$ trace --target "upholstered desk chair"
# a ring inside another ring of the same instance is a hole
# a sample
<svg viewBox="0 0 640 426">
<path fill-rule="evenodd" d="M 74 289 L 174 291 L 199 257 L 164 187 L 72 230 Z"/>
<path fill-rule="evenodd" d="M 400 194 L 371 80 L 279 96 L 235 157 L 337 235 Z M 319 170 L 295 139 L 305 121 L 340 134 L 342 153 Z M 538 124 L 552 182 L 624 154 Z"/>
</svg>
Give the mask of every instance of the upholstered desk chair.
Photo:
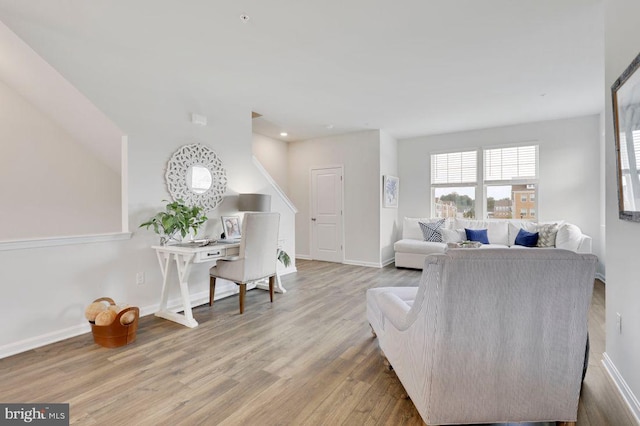
<svg viewBox="0 0 640 426">
<path fill-rule="evenodd" d="M 253 282 L 268 278 L 270 299 L 273 303 L 274 286 L 276 274 L 278 233 L 279 227 L 279 213 L 246 213 L 242 225 L 242 237 L 239 252 L 239 256 L 227 259 L 218 260 L 216 266 L 210 269 L 210 294 L 209 305 L 213 305 L 216 279 L 220 278 L 235 282 L 239 287 L 239 301 L 240 315 L 244 310 L 244 303 L 247 283 Z"/>
</svg>

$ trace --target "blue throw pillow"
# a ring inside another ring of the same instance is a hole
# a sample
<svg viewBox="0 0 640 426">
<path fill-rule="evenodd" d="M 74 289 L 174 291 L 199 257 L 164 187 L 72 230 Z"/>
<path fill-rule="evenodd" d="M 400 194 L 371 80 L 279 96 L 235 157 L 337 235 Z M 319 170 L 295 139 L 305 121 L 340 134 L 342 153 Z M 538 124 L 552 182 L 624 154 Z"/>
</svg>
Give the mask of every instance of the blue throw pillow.
<svg viewBox="0 0 640 426">
<path fill-rule="evenodd" d="M 524 229 L 520 229 L 516 237 L 515 241 L 515 245 L 519 245 L 529 247 L 536 247 L 538 242 L 539 234 L 538 232 L 533 233 L 525 231 Z"/>
<path fill-rule="evenodd" d="M 483 244 L 490 244 L 487 233 L 487 229 L 469 229 L 465 228 L 466 238 L 470 241 L 475 241 L 479 242 Z"/>
</svg>

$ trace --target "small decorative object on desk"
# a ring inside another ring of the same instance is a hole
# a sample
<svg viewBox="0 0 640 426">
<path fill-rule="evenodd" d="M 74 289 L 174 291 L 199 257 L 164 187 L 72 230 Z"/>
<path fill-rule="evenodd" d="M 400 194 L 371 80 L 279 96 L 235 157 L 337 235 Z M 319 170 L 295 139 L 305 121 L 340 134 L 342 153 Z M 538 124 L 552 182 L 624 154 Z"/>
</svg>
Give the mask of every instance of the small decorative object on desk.
<svg viewBox="0 0 640 426">
<path fill-rule="evenodd" d="M 223 229 L 226 239 L 232 239 L 241 238 L 241 229 L 240 218 L 237 216 L 223 216 L 221 217 Z"/>
<path fill-rule="evenodd" d="M 175 237 L 179 233 L 183 239 L 193 230 L 193 235 L 197 234 L 199 227 L 205 223 L 208 218 L 204 214 L 203 208 L 199 206 L 188 206 L 184 204 L 183 200 L 179 199 L 175 201 L 167 204 L 164 211 L 159 212 L 154 216 L 139 226 L 148 228 L 152 226 L 155 232 L 160 235 L 160 244 L 164 245 L 171 241 L 177 241 Z"/>
</svg>

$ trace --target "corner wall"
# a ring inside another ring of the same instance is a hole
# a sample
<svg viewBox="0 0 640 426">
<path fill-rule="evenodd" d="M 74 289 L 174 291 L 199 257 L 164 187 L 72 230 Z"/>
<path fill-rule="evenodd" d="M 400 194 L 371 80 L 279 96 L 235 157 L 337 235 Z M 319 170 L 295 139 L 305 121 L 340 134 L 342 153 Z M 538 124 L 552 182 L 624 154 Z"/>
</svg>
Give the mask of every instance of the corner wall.
<svg viewBox="0 0 640 426">
<path fill-rule="evenodd" d="M 299 211 L 296 217 L 296 247 L 298 256 L 304 258 L 310 257 L 310 170 L 315 167 L 344 165 L 344 171 L 344 253 L 345 263 L 373 266 L 380 266 L 380 193 L 381 189 L 380 170 L 380 132 L 376 130 L 366 131 L 289 143 L 289 180 L 290 196 Z"/>
</svg>

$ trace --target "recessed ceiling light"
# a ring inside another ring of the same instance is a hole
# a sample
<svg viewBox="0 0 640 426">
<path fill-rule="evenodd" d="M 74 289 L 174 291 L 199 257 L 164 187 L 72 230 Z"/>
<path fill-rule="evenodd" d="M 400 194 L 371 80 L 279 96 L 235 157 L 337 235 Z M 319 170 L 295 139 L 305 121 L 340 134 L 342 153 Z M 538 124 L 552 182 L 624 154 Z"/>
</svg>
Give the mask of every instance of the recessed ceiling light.
<svg viewBox="0 0 640 426">
<path fill-rule="evenodd" d="M 280 135 L 281 136 L 285 137 L 289 135 L 288 134 L 287 132 L 281 132 Z"/>
<path fill-rule="evenodd" d="M 250 17 L 247 15 L 246 14 L 242 14 L 241 16 L 240 14 L 240 18 L 241 22 L 246 23 L 250 20 Z"/>
<path fill-rule="evenodd" d="M 334 127 L 334 125 L 333 124 L 330 124 L 326 125 L 326 128 L 329 129 L 333 129 Z"/>
</svg>

